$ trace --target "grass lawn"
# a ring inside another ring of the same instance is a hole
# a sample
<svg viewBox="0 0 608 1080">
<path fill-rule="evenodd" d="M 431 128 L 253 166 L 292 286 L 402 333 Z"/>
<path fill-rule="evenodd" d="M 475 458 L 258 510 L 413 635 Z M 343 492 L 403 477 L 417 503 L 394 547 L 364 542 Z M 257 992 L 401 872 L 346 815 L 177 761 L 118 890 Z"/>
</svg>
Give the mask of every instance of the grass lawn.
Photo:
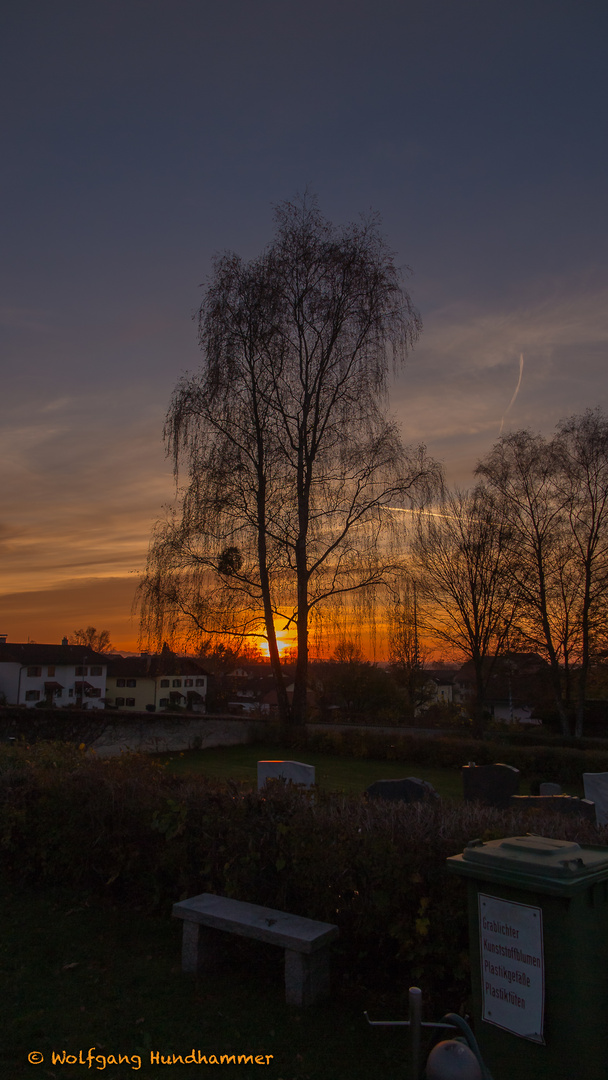
<svg viewBox="0 0 608 1080">
<path fill-rule="evenodd" d="M 462 781 L 459 771 L 445 768 L 434 768 L 405 761 L 384 761 L 341 757 L 308 751 L 285 750 L 274 744 L 254 744 L 194 750 L 156 756 L 172 771 L 182 774 L 191 773 L 222 779 L 232 779 L 257 784 L 257 760 L 297 759 L 316 767 L 316 783 L 323 789 L 353 793 L 363 793 L 370 784 L 377 780 L 413 776 L 430 782 L 442 798 L 462 799 Z M 520 781 L 520 794 L 529 794 L 529 786 L 525 780 Z"/>
<path fill-rule="evenodd" d="M 282 968 L 282 950 L 225 936 L 230 955 L 225 968 L 204 980 L 180 973 L 181 923 L 169 917 L 153 918 L 79 899 L 62 889 L 8 893 L 5 887 L 0 896 L 0 916 L 4 930 L 0 956 L 0 982 L 3 1005 L 0 1075 L 8 1080 L 31 1078 L 65 1080 L 101 1074 L 105 1080 L 121 1080 L 132 1075 L 148 1080 L 167 1075 L 179 1080 L 206 1075 L 239 1078 L 262 1074 L 273 1080 L 369 1080 L 370 1075 L 401 1080 L 407 1067 L 408 1041 L 403 1029 L 370 1029 L 362 1014 L 368 1008 L 373 1019 L 406 1018 L 407 987 L 389 1003 L 358 991 L 304 1010 L 285 1005 Z M 154 1061 L 151 1054 L 188 1056 L 193 1050 L 218 1057 L 218 1066 L 176 1062 L 171 1070 Z M 220 1064 L 221 1054 L 262 1055 L 264 1063 Z M 85 1064 L 53 1061 L 53 1052 L 83 1057 Z M 129 1060 L 113 1065 L 110 1056 L 126 1055 Z M 38 1054 L 38 1063 L 27 1063 L 31 1052 Z M 91 1067 L 86 1062 L 89 1049 L 94 1047 Z"/>
</svg>

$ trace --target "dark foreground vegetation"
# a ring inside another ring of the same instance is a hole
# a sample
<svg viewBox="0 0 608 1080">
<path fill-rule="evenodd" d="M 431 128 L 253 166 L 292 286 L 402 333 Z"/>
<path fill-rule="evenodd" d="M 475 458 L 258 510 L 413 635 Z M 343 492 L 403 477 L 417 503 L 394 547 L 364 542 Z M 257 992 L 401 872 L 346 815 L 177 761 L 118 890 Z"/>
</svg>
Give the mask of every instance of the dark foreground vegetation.
<svg viewBox="0 0 608 1080">
<path fill-rule="evenodd" d="M 81 899 L 112 904 L 121 910 L 169 918 L 172 902 L 205 891 L 232 896 L 338 924 L 342 933 L 335 949 L 334 990 L 338 996 L 358 988 L 371 992 L 422 985 L 432 1013 L 464 1007 L 469 993 L 467 929 L 464 883 L 446 876 L 445 858 L 461 851 L 472 837 L 492 838 L 529 832 L 594 844 L 608 843 L 608 831 L 587 823 L 550 816 L 499 811 L 453 802 L 435 805 L 367 804 L 362 798 L 316 791 L 312 798 L 278 784 L 264 796 L 240 784 L 172 774 L 148 758 L 131 755 L 102 760 L 63 744 L 42 743 L 0 749 L 0 859 L 5 878 L 12 888 L 45 889 L 59 885 Z"/>
</svg>

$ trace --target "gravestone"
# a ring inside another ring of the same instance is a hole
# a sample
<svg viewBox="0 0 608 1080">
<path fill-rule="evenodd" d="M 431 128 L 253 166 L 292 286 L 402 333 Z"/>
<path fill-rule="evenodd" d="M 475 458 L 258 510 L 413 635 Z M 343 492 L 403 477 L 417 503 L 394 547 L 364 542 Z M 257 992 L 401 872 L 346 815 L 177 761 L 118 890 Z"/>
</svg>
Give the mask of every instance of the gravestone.
<svg viewBox="0 0 608 1080">
<path fill-rule="evenodd" d="M 596 819 L 596 824 L 601 825 L 608 824 L 608 773 L 604 772 L 600 773 L 583 773 L 583 778 L 585 798 L 595 803 Z"/>
<path fill-rule="evenodd" d="M 268 780 L 277 779 L 282 779 L 288 782 L 306 787 L 315 786 L 315 767 L 301 762 L 286 760 L 278 761 L 257 761 L 257 782 L 258 790 L 264 787 Z"/>
<path fill-rule="evenodd" d="M 542 782 L 539 787 L 539 792 L 540 796 L 562 796 L 562 789 L 560 784 L 549 782 Z"/>
<path fill-rule="evenodd" d="M 462 767 L 463 789 L 463 794 L 465 801 L 479 801 L 484 805 L 499 808 L 508 807 L 512 796 L 517 794 L 519 787 L 519 780 L 520 774 L 518 769 L 501 763 L 483 766 L 468 765 Z"/>
<path fill-rule="evenodd" d="M 537 810 L 542 811 L 547 810 L 569 816 L 578 816 L 591 821 L 595 821 L 595 807 L 592 801 L 560 794 L 558 795 L 518 796 L 511 796 L 511 807 L 516 810 Z"/>
<path fill-rule="evenodd" d="M 414 777 L 409 778 L 380 780 L 374 783 L 367 788 L 365 793 L 368 798 L 389 801 L 402 801 L 408 803 L 415 803 L 431 798 L 439 798 L 438 794 L 430 783 Z"/>
</svg>

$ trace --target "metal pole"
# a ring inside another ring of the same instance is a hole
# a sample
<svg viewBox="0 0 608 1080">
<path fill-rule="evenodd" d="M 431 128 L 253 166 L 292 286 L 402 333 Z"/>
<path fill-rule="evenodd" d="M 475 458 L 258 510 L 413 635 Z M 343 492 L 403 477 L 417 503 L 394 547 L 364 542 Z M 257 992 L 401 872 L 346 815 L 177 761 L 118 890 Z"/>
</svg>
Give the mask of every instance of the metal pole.
<svg viewBox="0 0 608 1080">
<path fill-rule="evenodd" d="M 421 1021 L 422 991 L 417 987 L 409 987 L 409 1019 L 411 1030 L 411 1059 L 410 1074 L 411 1080 L 419 1080 L 420 1055 L 421 1033 Z"/>
</svg>

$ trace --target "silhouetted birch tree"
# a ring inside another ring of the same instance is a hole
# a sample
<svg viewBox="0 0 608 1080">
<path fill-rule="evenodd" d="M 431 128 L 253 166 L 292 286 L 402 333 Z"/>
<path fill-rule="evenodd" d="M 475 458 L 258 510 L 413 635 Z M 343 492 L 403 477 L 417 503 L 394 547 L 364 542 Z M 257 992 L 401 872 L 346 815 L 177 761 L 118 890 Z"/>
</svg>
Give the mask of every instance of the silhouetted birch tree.
<svg viewBox="0 0 608 1080">
<path fill-rule="evenodd" d="M 276 681 L 281 718 L 305 721 L 310 620 L 335 601 L 385 585 L 398 560 L 391 552 L 390 534 L 401 522 L 391 508 L 410 505 L 437 481 L 438 469 L 426 459 L 424 448 L 405 449 L 396 425 L 386 414 L 385 403 L 390 365 L 399 365 L 419 335 L 421 324 L 374 218 L 339 229 L 322 218 L 313 199 L 278 206 L 276 239 L 259 257 L 245 263 L 234 253 L 218 257 L 199 312 L 199 338 L 203 353 L 202 370 L 178 383 L 167 417 L 165 435 L 178 477 L 188 477 L 173 511 L 155 530 L 141 592 L 143 634 L 159 643 L 164 637 L 243 638 L 265 636 Z M 297 629 L 297 663 L 293 701 L 288 700 L 276 635 L 276 626 Z"/>
</svg>

